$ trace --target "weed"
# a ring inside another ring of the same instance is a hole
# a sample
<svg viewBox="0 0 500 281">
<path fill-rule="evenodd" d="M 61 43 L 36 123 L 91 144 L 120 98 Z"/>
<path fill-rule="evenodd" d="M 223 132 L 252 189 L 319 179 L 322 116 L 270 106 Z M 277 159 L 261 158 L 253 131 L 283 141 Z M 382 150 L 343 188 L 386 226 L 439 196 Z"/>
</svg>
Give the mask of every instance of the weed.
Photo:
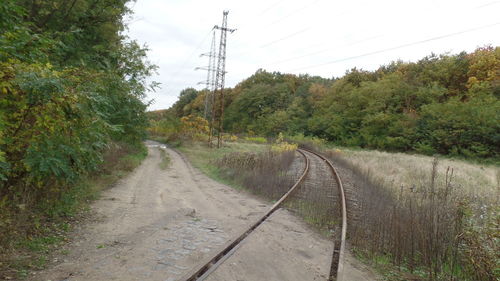
<svg viewBox="0 0 500 281">
<path fill-rule="evenodd" d="M 187 156 L 192 164 L 210 177 L 218 181 L 238 189 L 244 188 L 240 183 L 226 177 L 223 177 L 220 168 L 212 164 L 227 154 L 233 152 L 261 152 L 269 149 L 269 145 L 236 142 L 232 143 L 225 143 L 224 146 L 219 149 L 209 149 L 205 143 L 195 142 L 188 145 L 186 143 L 178 149 Z"/>
<path fill-rule="evenodd" d="M 262 137 L 244 137 L 244 140 L 249 142 L 263 144 L 268 143 L 267 139 Z"/>
<path fill-rule="evenodd" d="M 23 279 L 27 278 L 29 273 L 28 270 L 24 269 L 20 269 L 22 270 L 19 270 L 17 274 L 19 275 L 17 276 L 21 279 Z"/>
<path fill-rule="evenodd" d="M 213 162 L 214 166 L 217 166 L 220 170 L 222 177 L 234 180 L 247 189 L 258 195 L 260 195 L 272 200 L 279 199 L 283 194 L 287 192 L 289 187 L 293 184 L 293 178 L 286 173 L 294 158 L 294 151 L 288 150 L 283 152 L 269 151 L 257 153 L 249 152 L 236 152 L 228 153 L 218 160 Z"/>
<path fill-rule="evenodd" d="M 170 156 L 168 154 L 164 149 L 160 148 L 160 154 L 161 160 L 159 164 L 159 166 L 162 170 L 166 170 L 169 166 L 171 162 Z"/>
<path fill-rule="evenodd" d="M 500 249 L 498 243 L 498 232 L 494 222 L 498 220 L 497 212 L 490 209 L 495 205 L 485 198 L 468 196 L 455 182 L 456 173 L 450 168 L 446 168 L 444 175 L 440 177 L 440 161 L 436 158 L 431 161 L 426 177 L 416 178 L 397 189 L 388 187 L 385 181 L 375 176 L 372 171 L 362 169 L 337 152 L 328 152 L 329 157 L 338 165 L 352 171 L 351 178 L 357 189 L 348 191 L 351 200 L 356 202 L 356 219 L 351 219 L 349 234 L 350 242 L 369 256 L 378 265 L 394 264 L 401 271 L 430 280 L 497 280 L 498 274 L 494 269 Z M 481 212 L 476 206 L 484 206 L 488 211 Z"/>
<path fill-rule="evenodd" d="M 104 156 L 104 161 L 100 168 L 100 174 L 83 176 L 79 182 L 72 186 L 68 186 L 65 192 L 52 200 L 46 200 L 35 206 L 25 206 L 21 209 L 5 205 L 0 207 L 0 227 L 4 230 L 10 230 L 0 232 L 0 275 L 10 276 L 12 272 L 26 272 L 31 269 L 44 267 L 49 255 L 55 251 L 52 250 L 65 240 L 64 236 L 71 228 L 73 218 L 80 213 L 89 210 L 88 202 L 99 197 L 99 192 L 135 168 L 147 154 L 146 146 L 132 147 L 124 145 L 112 145 Z"/>
<path fill-rule="evenodd" d="M 301 144 L 302 146 L 306 145 L 309 147 L 323 147 L 326 145 L 326 141 L 323 139 L 317 137 L 311 136 L 305 136 L 302 134 L 299 134 L 291 136 L 286 136 L 285 139 L 290 142 L 293 143 Z"/>
</svg>

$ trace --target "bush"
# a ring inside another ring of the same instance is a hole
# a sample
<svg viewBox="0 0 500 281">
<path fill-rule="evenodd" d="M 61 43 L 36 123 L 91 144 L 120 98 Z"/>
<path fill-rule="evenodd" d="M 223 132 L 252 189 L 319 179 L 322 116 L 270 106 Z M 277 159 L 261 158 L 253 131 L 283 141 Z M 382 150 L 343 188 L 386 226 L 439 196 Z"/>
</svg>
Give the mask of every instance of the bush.
<svg viewBox="0 0 500 281">
<path fill-rule="evenodd" d="M 256 143 L 260 143 L 263 144 L 268 142 L 266 138 L 262 137 L 244 137 L 244 140 L 250 142 Z"/>
<path fill-rule="evenodd" d="M 299 144 L 306 144 L 310 147 L 322 147 L 326 144 L 326 140 L 323 139 L 315 136 L 306 136 L 302 134 L 296 134 L 298 135 L 288 136 L 284 137 L 287 141 Z"/>
<path fill-rule="evenodd" d="M 28 218 L 32 211 L 40 211 L 40 207 L 47 203 L 63 205 L 77 192 L 79 180 L 98 170 L 105 153 L 113 143 L 118 141 L 133 146 L 139 146 L 144 138 L 147 121 L 145 114 L 146 105 L 142 100 L 150 85 L 145 81 L 155 67 L 145 62 L 146 50 L 123 36 L 123 16 L 129 11 L 125 1 L 95 1 L 91 9 L 83 1 L 78 9 L 68 9 L 65 17 L 45 17 L 52 14 L 62 1 L 40 1 L 34 10 L 27 1 L 0 0 L 1 19 L 0 24 L 0 200 L 1 213 L 0 220 L 6 219 L 0 223 L 21 221 L 27 229 L 37 223 Z M 10 235 L 18 229 L 6 227 Z M 0 251 L 7 249 L 3 239 Z"/>
</svg>

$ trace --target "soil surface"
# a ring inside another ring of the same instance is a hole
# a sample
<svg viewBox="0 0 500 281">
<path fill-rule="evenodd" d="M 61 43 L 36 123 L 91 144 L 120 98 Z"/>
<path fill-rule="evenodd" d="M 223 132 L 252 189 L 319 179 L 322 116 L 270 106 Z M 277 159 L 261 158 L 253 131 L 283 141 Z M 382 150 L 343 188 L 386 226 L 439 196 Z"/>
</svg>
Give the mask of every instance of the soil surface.
<svg viewBox="0 0 500 281">
<path fill-rule="evenodd" d="M 101 197 L 91 207 L 95 218 L 74 231 L 71 243 L 67 246 L 68 254 L 59 258 L 45 270 L 33 273 L 29 280 L 51 281 L 74 280 L 152 280 L 171 281 L 178 280 L 208 257 L 216 253 L 224 243 L 241 232 L 269 208 L 270 204 L 245 192 L 236 190 L 212 180 L 191 166 L 183 156 L 154 142 L 147 142 L 149 155 L 134 172 L 103 193 Z M 309 228 L 306 224 L 286 210 L 281 209 L 276 212 L 244 241 L 239 249 L 209 276 L 208 280 L 288 280 L 293 281 L 326 280 L 330 266 L 332 243 Z M 349 256 L 345 280 L 376 280 L 373 274 Z M 170 166 L 165 170 L 160 169 L 161 156 L 160 149 L 165 149 L 171 159 Z"/>
</svg>

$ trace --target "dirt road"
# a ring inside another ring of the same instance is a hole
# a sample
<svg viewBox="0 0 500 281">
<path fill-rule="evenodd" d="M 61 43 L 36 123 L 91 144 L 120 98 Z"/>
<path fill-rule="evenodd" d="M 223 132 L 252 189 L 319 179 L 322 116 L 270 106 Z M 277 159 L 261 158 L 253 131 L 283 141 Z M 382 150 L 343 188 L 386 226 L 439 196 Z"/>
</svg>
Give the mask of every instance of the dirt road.
<svg viewBox="0 0 500 281">
<path fill-rule="evenodd" d="M 168 170 L 160 170 L 159 165 L 161 160 L 160 149 L 156 143 L 148 142 L 149 156 L 133 173 L 105 192 L 92 206 L 96 219 L 77 229 L 68 250 L 69 254 L 59 258 L 60 262 L 52 265 L 46 270 L 31 276 L 31 280 L 124 280 L 151 280 L 172 281 L 177 280 L 207 256 L 213 253 L 231 237 L 235 235 L 266 210 L 270 205 L 246 193 L 238 191 L 209 179 L 191 166 L 182 156 L 170 149 L 166 149 L 172 161 Z M 276 213 L 245 241 L 240 250 L 216 271 L 210 280 L 325 280 L 329 269 L 331 242 L 312 231 L 300 220 L 283 209 Z"/>
</svg>

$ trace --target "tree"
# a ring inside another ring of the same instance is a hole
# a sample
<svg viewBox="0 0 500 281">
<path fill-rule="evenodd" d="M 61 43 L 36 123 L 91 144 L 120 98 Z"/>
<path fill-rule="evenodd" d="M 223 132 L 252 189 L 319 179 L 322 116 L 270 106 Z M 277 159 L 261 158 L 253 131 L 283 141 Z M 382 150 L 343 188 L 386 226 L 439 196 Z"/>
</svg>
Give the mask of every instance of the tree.
<svg viewBox="0 0 500 281">
<path fill-rule="evenodd" d="M 123 18 L 129 11 L 124 0 L 77 0 L 18 1 L 6 0 L 0 3 L 0 198 L 7 198 L 8 206 L 13 208 L 21 203 L 30 206 L 55 201 L 71 189 L 79 178 L 97 169 L 107 148 L 112 144 L 127 146 L 139 146 L 145 135 L 147 123 L 145 112 L 147 105 L 143 100 L 148 89 L 154 88 L 155 84 L 147 84 L 147 78 L 156 68 L 145 60 L 147 49 L 128 39 L 120 32 L 124 30 Z"/>
<path fill-rule="evenodd" d="M 181 117 L 187 115 L 189 115 L 190 108 L 189 107 L 191 102 L 192 102 L 197 98 L 198 94 L 199 94 L 197 90 L 193 88 L 186 88 L 180 92 L 178 100 L 172 107 L 177 117 Z"/>
</svg>

